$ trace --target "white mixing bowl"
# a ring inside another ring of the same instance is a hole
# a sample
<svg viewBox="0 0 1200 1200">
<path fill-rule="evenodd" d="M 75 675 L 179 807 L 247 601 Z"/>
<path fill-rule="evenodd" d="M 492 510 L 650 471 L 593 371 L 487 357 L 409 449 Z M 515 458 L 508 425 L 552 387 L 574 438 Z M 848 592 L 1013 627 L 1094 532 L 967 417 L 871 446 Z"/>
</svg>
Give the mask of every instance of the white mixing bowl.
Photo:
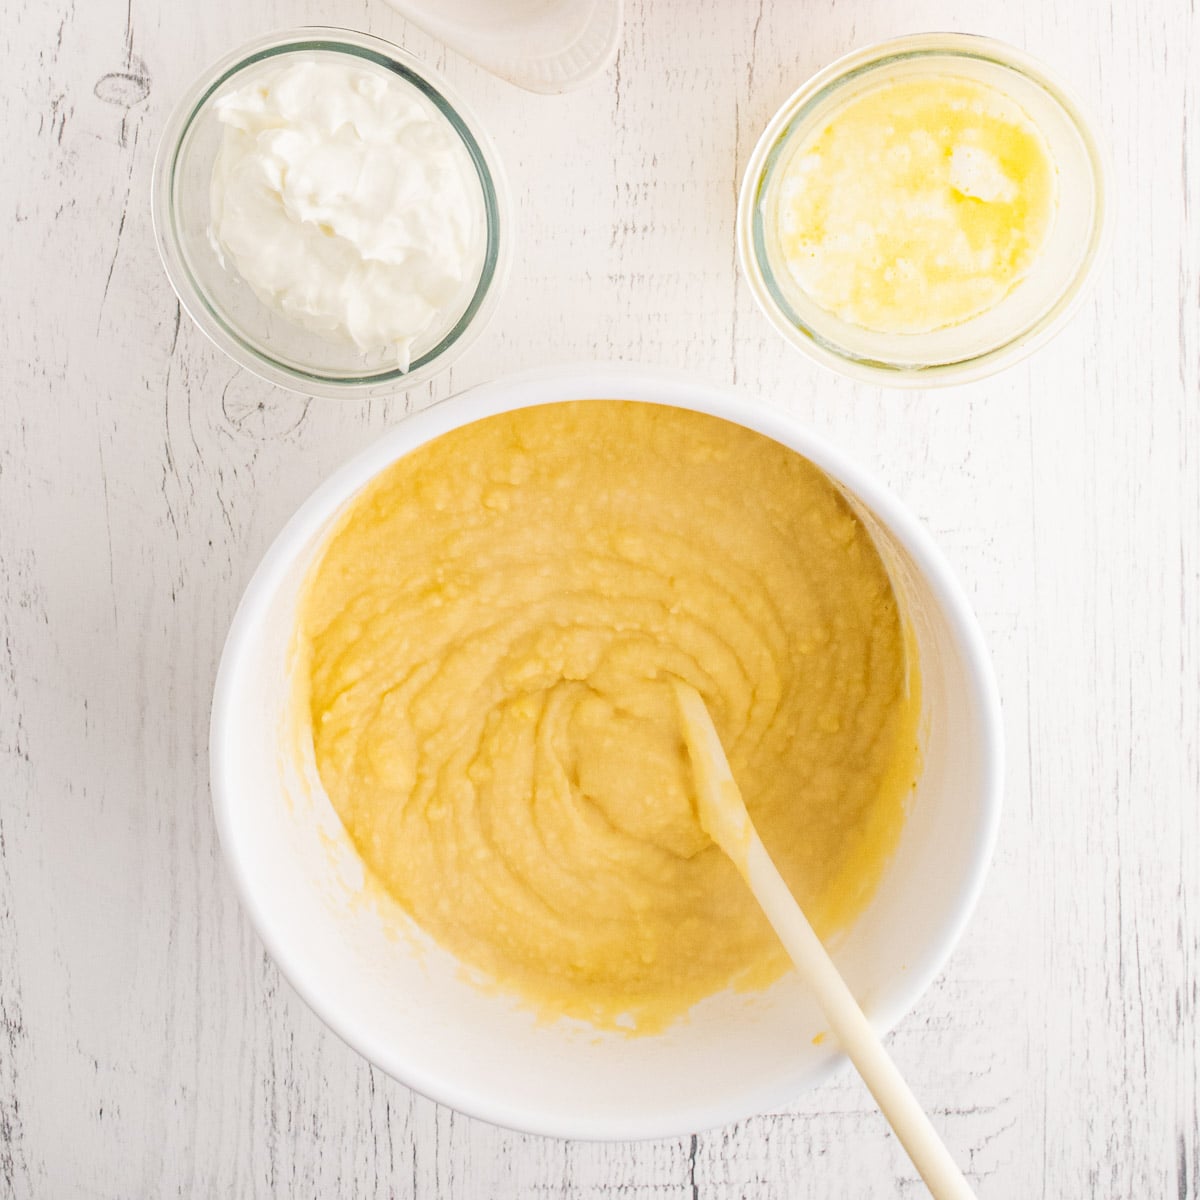
<svg viewBox="0 0 1200 1200">
<path fill-rule="evenodd" d="M 757 994 L 724 993 L 706 1000 L 662 1034 L 634 1038 L 565 1020 L 548 1024 L 507 996 L 472 985 L 463 966 L 427 939 L 391 902 L 363 890 L 363 868 L 313 771 L 311 745 L 298 736 L 288 658 L 300 589 L 337 516 L 376 474 L 413 449 L 451 430 L 496 413 L 549 402 L 594 398 L 646 401 L 709 413 L 758 431 L 806 456 L 840 485 L 875 538 L 918 642 L 923 688 L 924 766 L 900 843 L 871 905 L 832 948 L 839 966 L 877 1028 L 888 1030 L 912 1007 L 946 961 L 976 902 L 993 846 L 1001 804 L 1002 738 L 998 698 L 988 655 L 966 598 L 927 532 L 906 509 L 871 477 L 797 422 L 729 389 L 642 369 L 592 367 L 546 371 L 486 384 L 404 421 L 321 486 L 284 528 L 254 574 L 232 624 L 217 679 L 211 730 L 212 788 L 221 840 L 249 916 L 281 970 L 318 1015 L 352 1047 L 409 1087 L 462 1111 L 519 1130 L 578 1138 L 643 1138 L 685 1134 L 784 1104 L 838 1060 L 835 1044 L 812 1044 L 825 1022 L 794 975 Z"/>
</svg>

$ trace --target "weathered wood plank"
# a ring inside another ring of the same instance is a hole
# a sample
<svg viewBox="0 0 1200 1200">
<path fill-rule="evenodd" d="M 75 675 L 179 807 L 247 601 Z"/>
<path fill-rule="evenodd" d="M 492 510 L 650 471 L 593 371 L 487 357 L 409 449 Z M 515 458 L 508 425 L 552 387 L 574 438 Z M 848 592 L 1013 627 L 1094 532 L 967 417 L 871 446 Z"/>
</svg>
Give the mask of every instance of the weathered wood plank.
<svg viewBox="0 0 1200 1200">
<path fill-rule="evenodd" d="M 504 370 L 583 358 L 619 358 L 690 367 L 799 414 L 877 470 L 928 521 L 966 580 L 997 659 L 1010 744 L 1008 806 L 996 863 L 978 916 L 944 976 L 893 1036 L 893 1049 L 986 1197 L 1198 1195 L 1196 975 L 1200 951 L 1200 29 L 1194 4 L 1120 5 L 1061 0 L 972 11 L 942 0 L 821 4 L 634 2 L 617 67 L 591 89 L 563 98 L 527 97 L 445 52 L 371 0 L 166 6 L 139 0 L 62 1 L 4 8 L 0 117 L 8 142 L 0 173 L 0 839 L 0 1195 L 113 1196 L 191 1194 L 601 1198 L 919 1196 L 921 1187 L 855 1078 L 843 1073 L 784 1110 L 686 1140 L 600 1146 L 521 1137 L 441 1110 L 372 1070 L 321 1027 L 263 957 L 221 866 L 207 805 L 207 705 L 224 630 L 249 570 L 290 511 L 330 469 L 408 411 Z M 731 233 L 739 171 L 770 112 L 810 72 L 855 44 L 935 26 L 1004 36 L 1051 61 L 1091 99 L 1112 144 L 1120 219 L 1111 262 L 1079 318 L 1050 348 L 997 379 L 948 393 L 899 395 L 836 381 L 790 352 L 761 319 L 736 274 Z M 146 199 L 157 132 L 187 81 L 210 60 L 257 32 L 307 21 L 346 24 L 394 37 L 441 67 L 484 114 L 509 170 L 519 247 L 505 306 L 450 374 L 404 399 L 340 404 L 295 398 L 238 373 L 181 317 L 155 256 Z"/>
</svg>

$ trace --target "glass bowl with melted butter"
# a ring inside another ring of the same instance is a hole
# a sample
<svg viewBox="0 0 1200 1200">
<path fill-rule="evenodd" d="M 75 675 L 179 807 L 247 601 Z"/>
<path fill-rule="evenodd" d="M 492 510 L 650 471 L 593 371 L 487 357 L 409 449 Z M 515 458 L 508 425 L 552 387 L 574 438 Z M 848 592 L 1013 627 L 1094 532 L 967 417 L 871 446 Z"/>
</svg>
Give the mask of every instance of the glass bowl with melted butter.
<svg viewBox="0 0 1200 1200">
<path fill-rule="evenodd" d="M 1035 350 L 1061 328 L 1084 297 L 1084 286 L 1108 239 L 1111 207 L 1105 156 L 1072 92 L 1026 55 L 999 42 L 969 35 L 927 34 L 901 38 L 855 52 L 818 74 L 787 101 L 767 127 L 750 158 L 740 196 L 737 231 L 740 260 L 759 306 L 786 339 L 826 366 L 865 381 L 917 387 L 966 382 L 992 373 Z"/>
</svg>

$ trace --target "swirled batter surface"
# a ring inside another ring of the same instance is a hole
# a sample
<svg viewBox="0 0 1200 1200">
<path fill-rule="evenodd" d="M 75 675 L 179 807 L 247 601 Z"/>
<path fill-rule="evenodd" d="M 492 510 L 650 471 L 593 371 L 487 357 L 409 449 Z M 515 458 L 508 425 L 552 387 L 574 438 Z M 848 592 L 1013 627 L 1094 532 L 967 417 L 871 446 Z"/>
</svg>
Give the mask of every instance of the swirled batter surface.
<svg viewBox="0 0 1200 1200">
<path fill-rule="evenodd" d="M 351 505 L 309 583 L 300 628 L 317 767 L 332 802 L 373 875 L 439 944 L 546 1013 L 580 1016 L 600 1026 L 656 1030 L 715 990 L 768 983 L 784 971 L 786 959 L 735 869 L 700 828 L 671 679 L 685 678 L 703 693 L 761 837 L 821 933 L 849 923 L 868 901 L 897 839 L 916 770 L 917 689 L 893 590 L 870 537 L 826 477 L 803 458 L 760 435 L 705 415 L 631 402 L 587 401 L 534 408 L 490 418 L 444 436 L 393 464 Z"/>
</svg>

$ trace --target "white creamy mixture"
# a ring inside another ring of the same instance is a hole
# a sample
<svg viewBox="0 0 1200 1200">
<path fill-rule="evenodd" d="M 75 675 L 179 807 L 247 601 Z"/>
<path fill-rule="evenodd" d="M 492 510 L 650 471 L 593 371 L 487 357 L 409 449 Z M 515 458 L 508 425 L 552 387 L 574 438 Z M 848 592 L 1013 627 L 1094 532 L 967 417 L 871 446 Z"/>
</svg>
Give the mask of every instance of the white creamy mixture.
<svg viewBox="0 0 1200 1200">
<path fill-rule="evenodd" d="M 310 330 L 352 341 L 364 352 L 385 352 L 407 370 L 413 343 L 425 333 L 440 333 L 462 310 L 481 269 L 485 245 L 485 215 L 479 182 L 468 153 L 444 117 L 404 80 L 343 61 L 306 59 L 278 67 L 216 102 L 216 112 L 226 127 L 211 179 L 211 240 L 265 304 Z"/>
</svg>

